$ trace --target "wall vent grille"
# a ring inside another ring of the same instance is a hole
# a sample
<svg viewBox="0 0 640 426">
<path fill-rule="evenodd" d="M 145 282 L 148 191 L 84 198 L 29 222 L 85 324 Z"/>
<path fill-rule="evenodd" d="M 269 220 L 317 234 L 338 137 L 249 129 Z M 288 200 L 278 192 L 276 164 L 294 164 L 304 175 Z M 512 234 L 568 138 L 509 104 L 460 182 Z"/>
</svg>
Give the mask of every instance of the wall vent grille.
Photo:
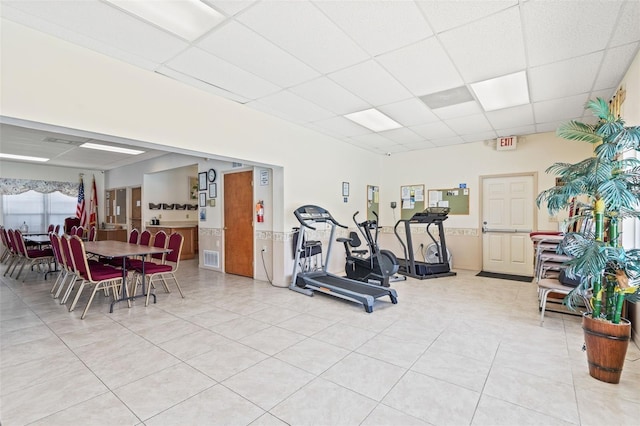
<svg viewBox="0 0 640 426">
<path fill-rule="evenodd" d="M 218 251 L 216 251 L 204 250 L 204 266 L 207 266 L 216 268 L 220 268 L 220 255 Z"/>
</svg>

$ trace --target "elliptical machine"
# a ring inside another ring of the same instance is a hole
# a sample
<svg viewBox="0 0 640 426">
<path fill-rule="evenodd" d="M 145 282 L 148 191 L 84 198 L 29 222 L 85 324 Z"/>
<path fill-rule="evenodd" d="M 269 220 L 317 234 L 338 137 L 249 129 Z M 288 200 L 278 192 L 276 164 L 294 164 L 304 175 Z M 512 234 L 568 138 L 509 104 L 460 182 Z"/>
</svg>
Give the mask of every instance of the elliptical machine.
<svg viewBox="0 0 640 426">
<path fill-rule="evenodd" d="M 368 250 L 356 249 L 362 245 L 362 243 L 357 232 L 350 232 L 349 238 L 339 238 L 335 240 L 344 244 L 346 256 L 345 272 L 348 278 L 386 287 L 390 286 L 391 277 L 398 271 L 399 265 L 395 255 L 391 252 L 387 250 L 380 250 L 377 242 L 378 238 L 378 226 L 377 221 L 378 217 L 377 213 L 373 212 L 377 220 L 368 220 L 358 223 L 356 216 L 360 213 L 357 211 L 353 216 L 353 220 L 368 246 Z"/>
</svg>

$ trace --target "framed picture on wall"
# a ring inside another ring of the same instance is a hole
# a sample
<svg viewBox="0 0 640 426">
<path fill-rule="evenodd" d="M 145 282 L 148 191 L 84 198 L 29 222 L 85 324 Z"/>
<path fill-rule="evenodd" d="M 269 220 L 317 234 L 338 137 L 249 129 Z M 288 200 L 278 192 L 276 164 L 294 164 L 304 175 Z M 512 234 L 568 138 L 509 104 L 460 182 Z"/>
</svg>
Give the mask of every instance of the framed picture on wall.
<svg viewBox="0 0 640 426">
<path fill-rule="evenodd" d="M 215 183 L 210 183 L 209 186 L 209 198 L 216 198 L 217 196 L 217 184 Z"/>
<path fill-rule="evenodd" d="M 206 191 L 207 189 L 207 174 L 206 172 L 202 172 L 198 174 L 198 189 L 201 191 Z"/>
<path fill-rule="evenodd" d="M 191 177 L 191 176 L 187 179 L 189 179 L 189 198 L 192 200 L 196 200 L 198 197 L 198 179 L 195 177 Z"/>
<path fill-rule="evenodd" d="M 200 193 L 199 194 L 199 206 L 201 207 L 205 207 L 206 205 L 206 193 L 202 192 Z"/>
</svg>

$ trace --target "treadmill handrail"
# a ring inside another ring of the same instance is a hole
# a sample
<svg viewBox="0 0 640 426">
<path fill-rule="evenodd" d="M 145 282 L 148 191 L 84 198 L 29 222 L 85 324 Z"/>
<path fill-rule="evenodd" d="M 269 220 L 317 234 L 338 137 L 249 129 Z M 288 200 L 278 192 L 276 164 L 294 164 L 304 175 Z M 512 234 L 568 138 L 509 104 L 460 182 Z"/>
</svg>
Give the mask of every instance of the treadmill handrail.
<svg viewBox="0 0 640 426">
<path fill-rule="evenodd" d="M 294 215 L 301 225 L 316 231 L 316 228 L 308 224 L 307 221 L 320 222 L 325 222 L 329 221 L 335 225 L 344 228 L 348 228 L 347 226 L 343 225 L 336 221 L 333 217 L 327 210 L 316 205 L 305 205 L 300 207 L 294 211 Z M 326 215 L 326 217 L 316 218 L 304 218 L 301 216 L 303 211 L 308 208 L 312 208 L 321 212 L 321 213 Z"/>
</svg>

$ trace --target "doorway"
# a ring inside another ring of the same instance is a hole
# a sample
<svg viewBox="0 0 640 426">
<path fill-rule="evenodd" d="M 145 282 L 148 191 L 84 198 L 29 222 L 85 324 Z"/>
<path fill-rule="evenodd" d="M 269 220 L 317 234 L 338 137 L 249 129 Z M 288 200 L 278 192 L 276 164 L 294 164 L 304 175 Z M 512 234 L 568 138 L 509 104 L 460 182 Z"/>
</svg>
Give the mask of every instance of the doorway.
<svg viewBox="0 0 640 426">
<path fill-rule="evenodd" d="M 530 239 L 529 234 L 534 229 L 535 215 L 534 205 L 536 173 L 526 174 L 492 176 L 482 177 L 481 187 L 482 191 L 482 237 L 483 271 L 516 275 L 530 276 L 533 274 L 533 246 Z"/>
<path fill-rule="evenodd" d="M 254 274 L 253 267 L 254 263 L 253 200 L 253 171 L 229 173 L 224 175 L 224 260 L 226 273 L 244 276 L 253 278 Z"/>
<path fill-rule="evenodd" d="M 143 231 L 142 226 L 142 218 L 141 195 L 141 187 L 135 187 L 131 189 L 131 229 L 138 229 L 139 231 Z"/>
</svg>

